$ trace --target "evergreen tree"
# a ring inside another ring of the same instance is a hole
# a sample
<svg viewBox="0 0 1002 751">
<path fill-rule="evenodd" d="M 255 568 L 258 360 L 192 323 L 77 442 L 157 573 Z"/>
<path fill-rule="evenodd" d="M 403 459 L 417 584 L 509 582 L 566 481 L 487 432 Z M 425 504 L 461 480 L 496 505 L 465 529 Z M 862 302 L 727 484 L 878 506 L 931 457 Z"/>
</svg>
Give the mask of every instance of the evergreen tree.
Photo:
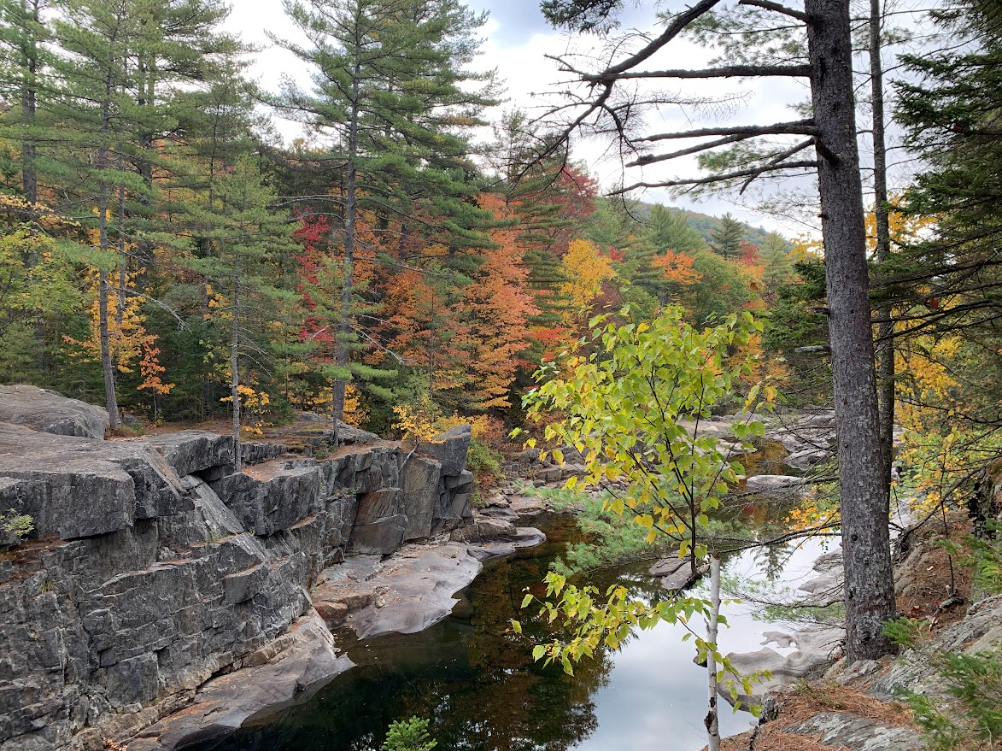
<svg viewBox="0 0 1002 751">
<path fill-rule="evenodd" d="M 726 260 L 735 260 L 741 253 L 741 243 L 745 229 L 743 224 L 727 213 L 719 220 L 719 224 L 712 234 L 711 248 Z"/>
<path fill-rule="evenodd" d="M 1002 342 L 998 291 L 1001 280 L 998 250 L 1002 229 L 1002 136 L 997 115 L 1002 107 L 1002 20 L 996 3 L 979 0 L 958 0 L 934 15 L 947 40 L 941 51 L 903 57 L 914 78 L 898 85 L 900 99 L 897 117 L 907 128 L 906 142 L 926 163 L 905 196 L 905 210 L 914 217 L 937 217 L 935 230 L 912 239 L 881 265 L 877 298 L 911 306 L 895 330 L 896 343 L 923 334 L 935 338 L 958 333 L 972 344 L 970 354 L 978 363 L 972 381 L 978 387 L 971 389 L 964 412 L 979 425 L 999 424 L 998 407 L 1001 388 L 992 373 L 997 367 L 997 353 Z"/>
<path fill-rule="evenodd" d="M 66 0 L 61 10 L 66 14 L 55 21 L 55 37 L 65 53 L 53 62 L 62 83 L 55 109 L 57 118 L 69 127 L 68 149 L 62 156 L 85 176 L 75 187 L 79 202 L 96 208 L 96 218 L 90 223 L 94 226 L 98 285 L 98 322 L 101 360 L 106 402 L 111 428 L 116 430 L 119 419 L 116 387 L 119 326 L 115 327 L 111 315 L 124 316 L 126 261 L 124 254 L 126 234 L 124 208 L 116 205 L 115 194 L 124 195 L 127 176 L 124 169 L 125 138 L 130 129 L 126 119 L 131 97 L 131 45 L 140 33 L 140 19 L 132 15 L 129 0 Z M 109 298 L 117 290 L 118 299 L 113 308 Z"/>
<path fill-rule="evenodd" d="M 669 302 L 672 286 L 663 269 L 657 262 L 657 258 L 664 258 L 668 252 L 690 254 L 705 247 L 705 243 L 698 231 L 691 227 L 683 213 L 660 205 L 654 205 L 639 236 L 627 249 L 627 261 L 623 273 L 631 283 L 645 291 L 660 307 Z"/>
<path fill-rule="evenodd" d="M 241 465 L 240 437 L 242 405 L 248 395 L 259 403 L 264 399 L 269 357 L 276 324 L 281 321 L 292 296 L 281 284 L 274 270 L 292 247 L 291 228 L 286 214 L 273 208 L 277 196 L 264 182 L 257 167 L 249 157 L 242 157 L 214 183 L 214 199 L 199 212 L 203 241 L 210 251 L 188 263 L 212 284 L 212 318 L 215 324 L 228 327 L 228 363 L 235 464 L 238 470 Z"/>
<path fill-rule="evenodd" d="M 0 97 L 12 105 L 10 112 L 0 120 L 4 131 L 20 144 L 18 168 L 21 174 L 21 193 L 30 204 L 38 202 L 38 182 L 37 147 L 40 134 L 37 115 L 45 71 L 53 54 L 46 43 L 51 33 L 42 19 L 43 0 L 0 0 L 0 76 Z"/>
<path fill-rule="evenodd" d="M 767 293 L 775 293 L 779 287 L 791 281 L 794 274 L 794 260 L 790 254 L 790 244 L 786 239 L 777 233 L 769 232 L 766 237 L 761 247 L 760 257 L 764 267 L 762 280 Z"/>
</svg>

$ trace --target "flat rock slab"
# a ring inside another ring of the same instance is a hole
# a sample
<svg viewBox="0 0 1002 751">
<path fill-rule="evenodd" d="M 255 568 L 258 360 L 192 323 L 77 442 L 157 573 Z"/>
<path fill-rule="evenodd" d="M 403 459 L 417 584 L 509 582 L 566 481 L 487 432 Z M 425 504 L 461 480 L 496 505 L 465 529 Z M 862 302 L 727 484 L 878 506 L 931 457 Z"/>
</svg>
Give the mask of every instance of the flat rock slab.
<svg viewBox="0 0 1002 751">
<path fill-rule="evenodd" d="M 510 497 L 510 509 L 518 515 L 532 515 L 549 509 L 549 504 L 545 499 L 538 497 L 530 497 L 518 495 Z"/>
<path fill-rule="evenodd" d="M 845 748 L 851 751 L 917 751 L 926 747 L 918 732 L 914 728 L 890 726 L 872 719 L 844 713 L 822 713 L 804 721 L 785 727 L 785 732 L 815 737 L 824 745 L 836 748 Z"/>
<path fill-rule="evenodd" d="M 494 540 L 468 547 L 470 554 L 482 560 L 511 555 L 520 549 L 534 547 L 546 541 L 546 535 L 538 529 L 530 527 L 517 527 L 515 536 L 501 540 Z"/>
<path fill-rule="evenodd" d="M 246 723 L 273 714 L 290 705 L 304 701 L 335 677 L 354 666 L 346 655 L 338 655 L 332 636 L 317 613 L 312 610 L 293 624 L 285 650 L 263 665 L 244 668 L 211 681 L 199 690 L 190 706 L 148 727 L 128 745 L 129 751 L 170 751 L 228 735 Z"/>
<path fill-rule="evenodd" d="M 24 426 L 37 431 L 51 434 L 103 439 L 109 424 L 109 416 L 105 409 L 74 399 L 67 398 L 56 392 L 27 385 L 0 386 L 0 421 Z"/>
<path fill-rule="evenodd" d="M 326 604 L 344 603 L 348 610 L 346 624 L 362 639 L 393 633 L 409 634 L 421 631 L 446 618 L 459 601 L 454 595 L 472 582 L 482 569 L 484 560 L 511 554 L 518 549 L 537 545 L 546 540 L 544 533 L 532 528 L 518 528 L 514 536 L 503 541 L 492 541 L 477 546 L 454 542 L 436 545 L 407 545 L 391 558 L 381 561 L 371 558 L 351 561 L 326 569 L 314 594 L 321 593 Z"/>
<path fill-rule="evenodd" d="M 792 494 L 802 492 L 805 487 L 805 482 L 802 478 L 783 475 L 756 475 L 746 479 L 747 491 L 766 494 Z"/>
<path fill-rule="evenodd" d="M 232 437 L 204 431 L 187 430 L 174 433 L 169 433 L 145 439 L 145 443 L 158 450 L 176 470 L 179 477 L 233 464 L 234 457 Z M 227 468 L 232 472 L 232 467 Z"/>
<path fill-rule="evenodd" d="M 37 536 L 55 534 L 66 540 L 105 534 L 130 526 L 134 520 L 172 515 L 191 507 L 183 498 L 179 478 L 164 456 L 139 441 L 110 441 L 40 432 L 15 424 L 0 422 L 0 476 L 13 481 L 5 484 L 0 501 L 4 506 L 33 516 Z"/>
<path fill-rule="evenodd" d="M 407 546 L 391 559 L 384 562 L 382 570 L 365 583 L 374 593 L 372 603 L 348 616 L 347 625 L 362 639 L 390 633 L 417 633 L 446 618 L 459 600 L 452 595 L 470 584 L 482 569 L 482 562 L 470 554 L 463 544 L 448 544 L 439 546 Z"/>
</svg>

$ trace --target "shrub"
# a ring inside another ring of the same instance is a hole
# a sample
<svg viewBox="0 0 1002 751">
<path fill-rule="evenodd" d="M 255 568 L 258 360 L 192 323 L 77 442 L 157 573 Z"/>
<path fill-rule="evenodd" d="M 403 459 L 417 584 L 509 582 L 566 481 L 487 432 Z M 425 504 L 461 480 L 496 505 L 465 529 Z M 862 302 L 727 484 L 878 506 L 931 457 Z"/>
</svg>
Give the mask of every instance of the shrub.
<svg viewBox="0 0 1002 751">
<path fill-rule="evenodd" d="M 30 515 L 20 514 L 14 509 L 10 509 L 5 513 L 0 513 L 0 545 L 10 545 L 15 544 L 28 535 L 34 528 L 34 520 Z"/>
</svg>

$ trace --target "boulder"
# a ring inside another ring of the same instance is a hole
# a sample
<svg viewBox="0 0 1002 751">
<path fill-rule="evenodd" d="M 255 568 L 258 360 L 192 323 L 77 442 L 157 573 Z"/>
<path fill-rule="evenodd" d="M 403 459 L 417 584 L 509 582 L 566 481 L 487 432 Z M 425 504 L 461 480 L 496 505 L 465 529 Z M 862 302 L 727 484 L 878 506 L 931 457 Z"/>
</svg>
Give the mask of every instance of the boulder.
<svg viewBox="0 0 1002 751">
<path fill-rule="evenodd" d="M 514 536 L 510 537 L 497 538 L 469 546 L 467 549 L 470 554 L 482 561 L 513 554 L 519 549 L 534 547 L 546 542 L 546 535 L 540 530 L 530 527 L 517 527 Z"/>
<path fill-rule="evenodd" d="M 657 577 L 663 577 L 672 575 L 681 568 L 689 563 L 687 559 L 675 556 L 673 557 L 661 559 L 652 564 L 649 570 L 651 575 Z"/>
<path fill-rule="evenodd" d="M 747 478 L 746 487 L 749 492 L 766 493 L 792 493 L 801 491 L 805 486 L 805 482 L 803 478 L 781 475 L 758 475 Z"/>
<path fill-rule="evenodd" d="M 36 431 L 60 435 L 103 439 L 109 424 L 108 410 L 77 400 L 65 397 L 56 392 L 27 385 L 0 386 L 0 421 L 24 426 Z"/>
<path fill-rule="evenodd" d="M 477 516 L 472 524 L 453 530 L 449 538 L 455 542 L 475 542 L 487 539 L 516 537 L 517 532 L 514 524 L 508 520 Z"/>
<path fill-rule="evenodd" d="M 794 453 L 790 455 L 784 460 L 787 465 L 798 470 L 805 471 L 816 465 L 823 463 L 831 459 L 833 455 L 832 452 L 826 449 L 805 449 Z"/>
</svg>

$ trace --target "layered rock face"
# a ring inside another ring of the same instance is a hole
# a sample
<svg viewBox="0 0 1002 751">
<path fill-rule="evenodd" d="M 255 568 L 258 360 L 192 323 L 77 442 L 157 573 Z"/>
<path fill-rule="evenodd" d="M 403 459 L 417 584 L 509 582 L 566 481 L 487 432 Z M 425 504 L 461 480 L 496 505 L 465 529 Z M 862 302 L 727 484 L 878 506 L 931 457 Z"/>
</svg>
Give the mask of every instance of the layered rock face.
<svg viewBox="0 0 1002 751">
<path fill-rule="evenodd" d="M 469 515 L 470 475 L 463 470 L 469 430 L 444 436 L 432 449 L 441 459 L 410 452 L 390 442 L 344 447 L 322 462 L 287 454 L 270 444 L 250 445 L 245 453 L 258 463 L 234 473 L 230 438 L 192 431 L 154 438 L 107 441 L 67 427 L 66 421 L 47 422 L 42 415 L 7 404 L 9 390 L 0 392 L 0 417 L 17 422 L 0 422 L 0 510 L 31 514 L 36 524 L 30 540 L 0 555 L 0 751 L 102 748 L 104 737 L 124 737 L 184 705 L 207 679 L 268 660 L 299 617 L 312 611 L 309 591 L 323 570 L 353 552 L 389 554 L 403 543 L 456 529 Z M 34 395 L 37 410 L 71 410 L 80 404 L 45 391 Z"/>
</svg>

